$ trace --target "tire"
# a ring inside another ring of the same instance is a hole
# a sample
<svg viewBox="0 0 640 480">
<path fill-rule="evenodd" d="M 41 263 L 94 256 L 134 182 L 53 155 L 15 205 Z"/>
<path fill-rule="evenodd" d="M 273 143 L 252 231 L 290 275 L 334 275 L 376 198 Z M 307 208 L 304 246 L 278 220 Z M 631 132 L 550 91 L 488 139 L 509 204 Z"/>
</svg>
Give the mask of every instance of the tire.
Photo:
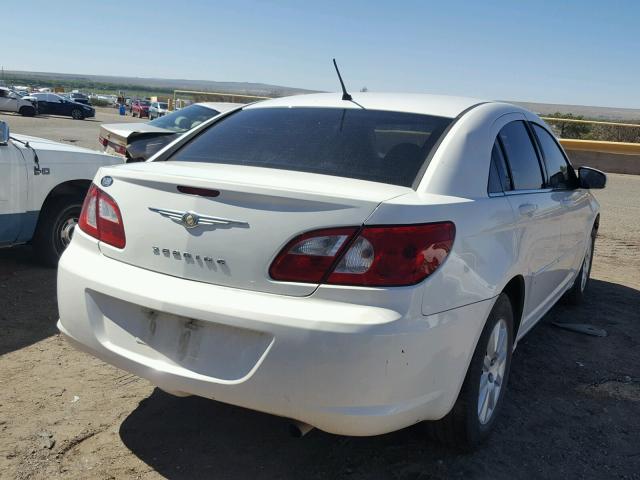
<svg viewBox="0 0 640 480">
<path fill-rule="evenodd" d="M 76 108 L 75 108 L 71 111 L 71 115 L 73 119 L 78 120 L 83 120 L 84 118 L 84 116 L 81 110 Z"/>
<path fill-rule="evenodd" d="M 504 399 L 509 377 L 513 344 L 513 310 L 509 297 L 502 292 L 496 301 L 490 313 L 479 339 L 458 397 L 451 411 L 443 419 L 426 424 L 431 437 L 444 445 L 466 451 L 471 450 L 487 438 L 499 416 Z M 488 355 L 492 350 L 489 343 L 498 340 L 499 346 L 497 354 Z M 487 407 L 480 401 L 483 392 Z M 493 410 L 488 407 L 491 398 L 493 398 Z M 481 381 L 485 387 L 481 389 Z"/>
<path fill-rule="evenodd" d="M 33 240 L 34 252 L 40 262 L 46 266 L 52 267 L 56 267 L 60 257 L 70 241 L 79 217 L 83 201 L 82 197 L 63 196 L 53 200 L 47 203 L 41 212 L 40 217 Z"/>
<path fill-rule="evenodd" d="M 35 116 L 36 115 L 36 111 L 34 107 L 24 106 L 20 108 L 19 112 L 22 116 L 31 117 Z"/>
<path fill-rule="evenodd" d="M 584 301 L 585 293 L 589 283 L 596 237 L 597 231 L 594 227 L 589 238 L 589 243 L 587 246 L 581 267 L 570 290 L 567 291 L 565 298 L 570 305 L 579 305 Z"/>
</svg>

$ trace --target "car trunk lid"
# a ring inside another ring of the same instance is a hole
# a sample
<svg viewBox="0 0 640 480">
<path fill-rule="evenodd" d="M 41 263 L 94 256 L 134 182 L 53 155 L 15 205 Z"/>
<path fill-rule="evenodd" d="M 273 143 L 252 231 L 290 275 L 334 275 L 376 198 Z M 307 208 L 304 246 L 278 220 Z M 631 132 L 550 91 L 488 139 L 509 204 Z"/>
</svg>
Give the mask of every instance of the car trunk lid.
<svg viewBox="0 0 640 480">
<path fill-rule="evenodd" d="M 122 213 L 127 245 L 121 251 L 101 242 L 101 251 L 108 257 L 160 273 L 218 285 L 281 294 L 302 296 L 312 294 L 317 284 L 278 282 L 271 279 L 268 272 L 271 262 L 287 242 L 301 233 L 319 228 L 361 225 L 382 201 L 407 193 L 410 188 L 353 179 L 267 168 L 182 162 L 150 162 L 143 164 L 131 164 L 121 168 L 103 170 L 101 175 L 110 175 L 114 180 L 112 185 L 104 189 L 118 204 Z M 180 192 L 179 187 L 204 190 L 201 195 Z"/>
</svg>

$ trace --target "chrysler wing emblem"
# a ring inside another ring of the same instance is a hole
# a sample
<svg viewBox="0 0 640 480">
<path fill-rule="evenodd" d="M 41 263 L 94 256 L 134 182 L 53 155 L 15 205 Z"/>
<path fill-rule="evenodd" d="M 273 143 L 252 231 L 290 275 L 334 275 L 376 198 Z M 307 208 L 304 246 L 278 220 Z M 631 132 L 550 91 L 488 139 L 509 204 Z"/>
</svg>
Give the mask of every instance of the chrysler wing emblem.
<svg viewBox="0 0 640 480">
<path fill-rule="evenodd" d="M 182 225 L 188 229 L 194 228 L 198 226 L 205 226 L 217 228 L 232 227 L 248 227 L 249 223 L 245 222 L 229 219 L 198 214 L 198 213 L 190 211 L 185 212 L 181 211 L 148 207 L 150 211 L 157 213 L 164 217 L 168 218 L 177 223 Z"/>
</svg>

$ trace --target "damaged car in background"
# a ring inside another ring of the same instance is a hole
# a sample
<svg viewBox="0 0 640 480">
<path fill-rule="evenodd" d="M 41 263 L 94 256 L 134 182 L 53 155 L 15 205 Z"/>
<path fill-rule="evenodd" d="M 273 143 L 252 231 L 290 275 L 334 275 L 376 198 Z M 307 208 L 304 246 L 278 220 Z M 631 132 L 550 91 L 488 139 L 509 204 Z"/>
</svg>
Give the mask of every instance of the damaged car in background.
<svg viewBox="0 0 640 480">
<path fill-rule="evenodd" d="M 111 154 L 119 155 L 126 158 L 127 162 L 136 162 L 145 161 L 181 135 L 221 113 L 240 107 L 242 104 L 219 102 L 217 103 L 197 103 L 173 112 L 165 114 L 149 122 L 141 123 L 126 123 L 102 124 L 100 128 L 99 142 L 105 152 Z"/>
</svg>

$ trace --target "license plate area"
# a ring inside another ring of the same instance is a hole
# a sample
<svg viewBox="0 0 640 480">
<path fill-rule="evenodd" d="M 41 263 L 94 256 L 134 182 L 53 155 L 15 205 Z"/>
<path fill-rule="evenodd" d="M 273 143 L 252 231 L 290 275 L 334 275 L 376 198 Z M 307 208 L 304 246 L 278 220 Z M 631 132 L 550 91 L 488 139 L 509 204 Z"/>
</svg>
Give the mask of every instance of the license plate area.
<svg viewBox="0 0 640 480">
<path fill-rule="evenodd" d="M 119 352 L 126 351 L 156 364 L 182 368 L 196 374 L 223 381 L 236 381 L 248 376 L 264 356 L 272 342 L 273 338 L 270 334 L 172 314 L 141 306 L 95 292 L 90 294 L 96 308 L 95 325 L 98 339 L 105 347 Z"/>
</svg>

